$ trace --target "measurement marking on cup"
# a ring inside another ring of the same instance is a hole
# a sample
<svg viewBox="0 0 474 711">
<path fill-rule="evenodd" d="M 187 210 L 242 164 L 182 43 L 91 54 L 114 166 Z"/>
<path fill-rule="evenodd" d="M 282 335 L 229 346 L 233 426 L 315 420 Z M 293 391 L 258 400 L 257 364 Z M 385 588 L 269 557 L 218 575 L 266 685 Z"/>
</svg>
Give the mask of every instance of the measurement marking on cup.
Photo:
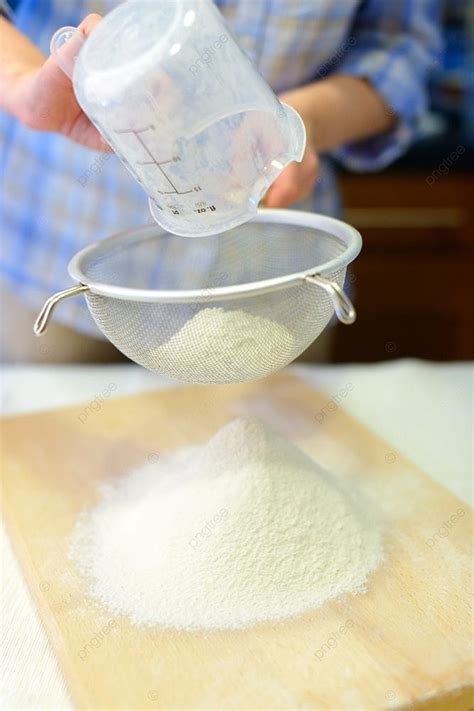
<svg viewBox="0 0 474 711">
<path fill-rule="evenodd" d="M 186 195 L 194 192 L 194 189 L 183 191 L 179 191 L 165 171 L 162 166 L 171 163 L 175 163 L 181 160 L 180 156 L 175 156 L 172 158 L 165 161 L 157 161 L 146 144 L 141 137 L 140 134 L 148 131 L 154 131 L 155 127 L 153 124 L 149 126 L 141 129 L 131 129 L 117 130 L 116 134 L 133 134 L 144 149 L 152 160 L 143 162 L 137 162 L 137 165 L 143 166 L 148 165 L 155 165 L 160 171 L 165 179 L 173 189 L 172 191 L 165 191 L 157 190 L 160 194 L 167 195 L 175 194 L 180 195 Z"/>
</svg>

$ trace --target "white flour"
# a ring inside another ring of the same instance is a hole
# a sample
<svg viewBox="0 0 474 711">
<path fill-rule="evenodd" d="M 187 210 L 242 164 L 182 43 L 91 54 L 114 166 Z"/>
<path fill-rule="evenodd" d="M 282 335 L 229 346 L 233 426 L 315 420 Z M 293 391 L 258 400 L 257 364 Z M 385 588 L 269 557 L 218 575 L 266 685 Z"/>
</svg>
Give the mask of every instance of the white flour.
<svg viewBox="0 0 474 711">
<path fill-rule="evenodd" d="M 177 366 L 185 378 L 195 381 L 243 379 L 264 373 L 265 367 L 274 369 L 275 365 L 285 365 L 294 355 L 293 351 L 295 342 L 291 332 L 283 325 L 276 321 L 241 310 L 229 310 L 213 307 L 199 310 L 185 325 L 165 343 L 154 351 L 154 357 L 161 363 L 171 362 L 175 371 Z"/>
<path fill-rule="evenodd" d="M 332 477 L 292 444 L 269 429 L 258 419 L 243 417 L 225 426 L 205 445 L 175 451 L 131 473 L 104 490 L 100 504 L 82 517 L 77 526 L 71 553 L 88 579 L 92 596 L 112 612 L 124 614 L 136 624 L 168 626 L 184 629 L 240 628 L 257 622 L 287 618 L 317 607 L 343 593 L 363 591 L 368 574 L 376 568 L 382 557 L 381 536 L 377 526 L 363 510 L 337 486 Z"/>
</svg>

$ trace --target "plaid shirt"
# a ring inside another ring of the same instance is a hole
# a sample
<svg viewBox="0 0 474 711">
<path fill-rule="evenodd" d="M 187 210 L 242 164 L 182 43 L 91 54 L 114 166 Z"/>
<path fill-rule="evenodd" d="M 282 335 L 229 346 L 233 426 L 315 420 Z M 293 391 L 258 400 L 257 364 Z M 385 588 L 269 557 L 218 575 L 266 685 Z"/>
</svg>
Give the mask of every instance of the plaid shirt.
<svg viewBox="0 0 474 711">
<path fill-rule="evenodd" d="M 369 79 L 400 119 L 392 133 L 353 145 L 347 145 L 322 158 L 320 179 L 312 197 L 300 207 L 328 214 L 338 214 L 340 208 L 332 163 L 335 157 L 347 168 L 359 171 L 377 170 L 387 165 L 401 154 L 416 136 L 419 121 L 426 108 L 426 79 L 441 50 L 439 28 L 440 0 L 216 0 L 238 41 L 276 92 L 288 90 L 338 71 Z M 66 268 L 71 257 L 88 243 L 122 230 L 150 222 L 146 196 L 116 157 L 95 153 L 55 134 L 43 134 L 30 130 L 11 117 L 0 113 L 0 164 L 4 181 L 1 202 L 2 243 L 0 273 L 7 286 L 15 291 L 22 300 L 36 310 L 51 293 L 70 285 Z M 77 25 L 86 14 L 94 11 L 103 14 L 118 4 L 117 0 L 18 0 L 7 3 L 0 0 L 0 6 L 6 14 L 10 8 L 13 21 L 47 55 L 52 33 L 62 25 Z M 99 334 L 81 298 L 63 302 L 56 316 L 68 325 L 95 336 Z"/>
</svg>

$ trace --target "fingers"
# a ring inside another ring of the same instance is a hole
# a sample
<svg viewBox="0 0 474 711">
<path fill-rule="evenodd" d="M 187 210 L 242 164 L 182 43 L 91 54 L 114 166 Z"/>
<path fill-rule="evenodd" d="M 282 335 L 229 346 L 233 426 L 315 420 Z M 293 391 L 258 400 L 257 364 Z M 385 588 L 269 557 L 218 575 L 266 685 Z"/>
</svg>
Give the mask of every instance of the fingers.
<svg viewBox="0 0 474 711">
<path fill-rule="evenodd" d="M 269 208 L 284 208 L 289 207 L 295 203 L 306 199 L 312 192 L 318 176 L 318 159 L 316 155 L 313 151 L 308 150 L 303 159 L 302 163 L 292 163 L 287 167 L 270 188 L 264 201 L 264 205 Z"/>
<path fill-rule="evenodd" d="M 52 54 L 44 65 L 44 74 L 51 81 L 56 82 L 65 87 L 73 74 L 75 61 L 84 41 L 89 35 L 94 28 L 102 19 L 100 15 L 94 13 L 87 16 L 81 23 L 77 29 L 64 44 L 61 39 L 62 33 L 56 33 L 53 39 L 51 48 Z M 61 71 L 66 78 L 66 82 L 61 75 Z"/>
<path fill-rule="evenodd" d="M 59 43 L 57 51 L 53 50 L 54 56 L 50 56 L 30 83 L 26 98 L 32 116 L 31 127 L 40 130 L 61 133 L 82 144 L 97 150 L 108 151 L 109 147 L 96 129 L 83 112 L 77 101 L 71 81 L 69 77 L 73 71 L 75 59 L 81 48 L 83 42 L 83 38 L 88 36 L 101 19 L 100 15 L 92 14 L 86 17 L 79 27 L 79 32 L 74 33 L 70 39 L 63 44 Z"/>
<path fill-rule="evenodd" d="M 288 207 L 298 201 L 301 191 L 301 187 L 297 167 L 292 163 L 277 179 L 270 188 L 265 201 L 265 205 L 270 208 L 283 207 Z"/>
<path fill-rule="evenodd" d="M 101 20 L 102 16 L 96 13 L 91 13 L 82 21 L 78 28 L 86 38 L 88 37 L 91 32 L 95 27 Z"/>
<path fill-rule="evenodd" d="M 78 143 L 94 150 L 106 153 L 113 153 L 112 149 L 99 132 L 84 113 L 80 113 L 75 121 L 68 127 L 67 134 L 69 138 Z"/>
</svg>

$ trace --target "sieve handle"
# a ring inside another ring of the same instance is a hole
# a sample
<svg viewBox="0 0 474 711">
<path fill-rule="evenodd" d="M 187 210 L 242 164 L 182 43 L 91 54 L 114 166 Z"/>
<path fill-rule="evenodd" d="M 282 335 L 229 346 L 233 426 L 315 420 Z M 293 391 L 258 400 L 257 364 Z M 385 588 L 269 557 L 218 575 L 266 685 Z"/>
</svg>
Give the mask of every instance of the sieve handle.
<svg viewBox="0 0 474 711">
<path fill-rule="evenodd" d="M 351 301 L 337 283 L 329 280 L 319 275 L 314 275 L 305 277 L 306 281 L 316 285 L 324 289 L 331 299 L 334 308 L 337 316 L 340 322 L 346 325 L 350 325 L 354 323 L 356 319 L 356 311 Z"/>
<path fill-rule="evenodd" d="M 41 336 L 45 331 L 56 305 L 61 301 L 65 299 L 90 290 L 89 287 L 81 284 L 74 287 L 64 290 L 53 295 L 46 301 L 39 314 L 34 324 L 33 330 L 36 336 Z"/>
</svg>

